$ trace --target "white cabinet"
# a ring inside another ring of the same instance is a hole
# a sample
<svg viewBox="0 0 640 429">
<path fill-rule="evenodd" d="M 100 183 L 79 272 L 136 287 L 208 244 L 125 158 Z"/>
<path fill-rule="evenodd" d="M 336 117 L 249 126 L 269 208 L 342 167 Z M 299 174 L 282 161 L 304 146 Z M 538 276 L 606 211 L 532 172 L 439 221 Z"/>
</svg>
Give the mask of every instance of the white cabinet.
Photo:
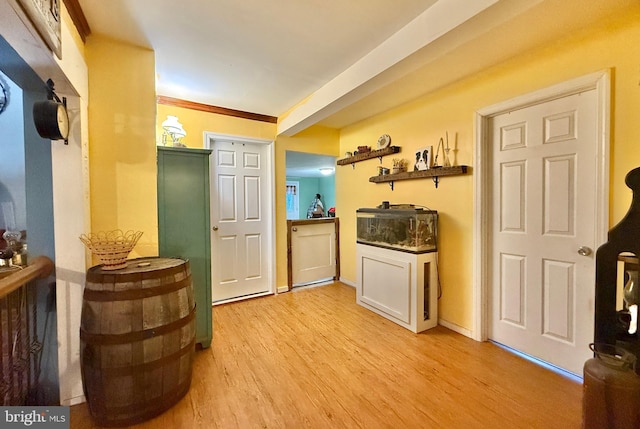
<svg viewBox="0 0 640 429">
<path fill-rule="evenodd" d="M 438 287 L 437 264 L 437 252 L 417 254 L 388 249 L 362 244 L 357 244 L 357 272 L 356 295 L 358 304 L 416 333 L 435 327 L 437 323 L 437 305 Z"/>
</svg>

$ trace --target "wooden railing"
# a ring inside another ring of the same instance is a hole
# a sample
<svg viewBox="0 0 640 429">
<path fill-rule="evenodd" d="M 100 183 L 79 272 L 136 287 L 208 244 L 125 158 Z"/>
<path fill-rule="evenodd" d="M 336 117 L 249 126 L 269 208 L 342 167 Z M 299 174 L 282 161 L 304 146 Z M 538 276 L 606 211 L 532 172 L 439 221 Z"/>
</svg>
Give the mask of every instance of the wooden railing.
<svg viewBox="0 0 640 429">
<path fill-rule="evenodd" d="M 11 273 L 0 279 L 0 406 L 9 406 L 32 405 L 38 401 L 33 397 L 37 395 L 40 372 L 40 364 L 48 316 L 45 319 L 44 330 L 38 335 L 38 313 L 44 311 L 38 308 L 38 293 L 41 288 L 34 280 L 48 277 L 53 271 L 53 263 L 48 257 L 35 257 L 29 266 L 21 269 L 17 267 L 8 269 Z"/>
<path fill-rule="evenodd" d="M 46 278 L 53 270 L 54 264 L 47 256 L 40 256 L 33 259 L 32 263 L 23 269 L 18 270 L 4 278 L 0 279 L 0 299 L 31 281 L 38 278 Z"/>
</svg>

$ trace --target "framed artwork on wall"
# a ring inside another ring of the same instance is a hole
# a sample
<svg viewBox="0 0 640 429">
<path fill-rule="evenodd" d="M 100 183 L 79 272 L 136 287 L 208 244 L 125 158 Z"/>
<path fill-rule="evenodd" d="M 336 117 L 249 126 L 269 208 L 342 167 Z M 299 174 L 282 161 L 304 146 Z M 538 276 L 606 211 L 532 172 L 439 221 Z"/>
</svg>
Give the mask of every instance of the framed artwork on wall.
<svg viewBox="0 0 640 429">
<path fill-rule="evenodd" d="M 416 149 L 415 156 L 414 171 L 426 170 L 431 168 L 432 162 L 432 158 L 433 146 L 427 146 L 420 148 Z"/>
<path fill-rule="evenodd" d="M 49 48 L 53 51 L 60 60 L 62 58 L 61 45 L 60 0 L 17 0 L 20 5 L 27 16 Z"/>
</svg>

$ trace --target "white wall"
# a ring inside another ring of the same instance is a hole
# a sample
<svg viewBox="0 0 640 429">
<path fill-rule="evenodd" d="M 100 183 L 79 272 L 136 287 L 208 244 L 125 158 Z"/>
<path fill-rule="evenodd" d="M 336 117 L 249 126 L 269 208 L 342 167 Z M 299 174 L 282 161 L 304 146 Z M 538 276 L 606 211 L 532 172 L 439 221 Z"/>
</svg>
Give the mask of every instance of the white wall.
<svg viewBox="0 0 640 429">
<path fill-rule="evenodd" d="M 87 267 L 87 259 L 84 247 L 78 238 L 80 234 L 90 230 L 88 172 L 88 72 L 84 59 L 74 42 L 64 20 L 61 33 L 62 41 L 62 60 L 58 60 L 48 49 L 15 0 L 0 1 L 0 34 L 35 72 L 44 81 L 50 78 L 54 80 L 58 95 L 67 97 L 71 122 L 71 131 L 68 146 L 59 141 L 52 142 L 52 159 L 56 284 L 58 348 L 58 358 L 60 401 L 62 405 L 72 405 L 84 401 L 80 371 L 79 348 L 79 330 L 85 274 Z"/>
<path fill-rule="evenodd" d="M 68 146 L 56 141 L 52 146 L 52 155 L 55 231 L 57 300 L 58 358 L 61 405 L 72 405 L 85 401 L 80 372 L 80 355 L 79 332 L 83 293 L 87 263 L 85 248 L 79 238 L 81 234 L 90 231 L 88 168 L 88 88 L 88 70 L 83 58 L 73 41 L 67 27 L 63 25 L 62 32 L 63 60 L 57 62 L 79 95 L 66 94 L 71 127 Z"/>
</svg>

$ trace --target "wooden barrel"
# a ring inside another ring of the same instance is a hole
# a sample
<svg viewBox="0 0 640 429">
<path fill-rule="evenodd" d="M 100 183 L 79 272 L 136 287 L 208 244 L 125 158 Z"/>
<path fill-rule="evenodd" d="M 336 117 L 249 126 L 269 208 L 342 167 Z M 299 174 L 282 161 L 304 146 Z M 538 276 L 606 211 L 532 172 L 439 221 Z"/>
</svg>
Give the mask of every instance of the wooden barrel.
<svg viewBox="0 0 640 429">
<path fill-rule="evenodd" d="M 182 259 L 158 258 L 141 258 L 128 261 L 125 269 L 107 271 L 96 265 L 88 270 L 83 298 L 80 334 L 81 370 L 84 391 L 92 417 L 102 426 L 124 426 L 144 421 L 168 409 L 187 393 L 191 382 L 193 356 L 195 351 L 195 305 L 189 263 Z"/>
</svg>

